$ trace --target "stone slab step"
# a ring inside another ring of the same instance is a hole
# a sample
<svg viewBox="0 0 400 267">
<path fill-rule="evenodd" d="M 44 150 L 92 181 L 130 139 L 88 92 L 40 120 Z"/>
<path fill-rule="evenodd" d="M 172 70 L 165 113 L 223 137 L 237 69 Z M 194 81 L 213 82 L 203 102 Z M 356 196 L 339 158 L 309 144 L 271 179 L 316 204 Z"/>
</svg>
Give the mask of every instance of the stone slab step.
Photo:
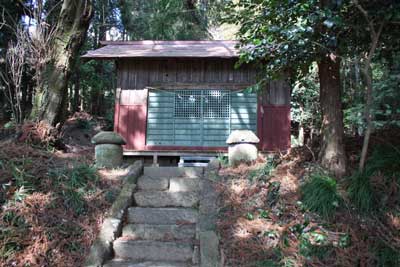
<svg viewBox="0 0 400 267">
<path fill-rule="evenodd" d="M 139 190 L 148 191 L 163 191 L 168 190 L 171 192 L 180 192 L 195 191 L 199 191 L 200 186 L 200 178 L 157 178 L 146 176 L 140 176 L 137 183 Z"/>
<path fill-rule="evenodd" d="M 173 261 L 180 262 L 191 261 L 193 256 L 193 245 L 189 243 L 168 242 L 150 241 L 136 241 L 130 240 L 118 239 L 114 241 L 113 245 L 115 256 L 116 258 L 129 259 L 137 261 Z"/>
<path fill-rule="evenodd" d="M 198 213 L 195 209 L 185 208 L 149 208 L 133 207 L 128 209 L 128 223 L 145 224 L 190 224 L 197 223 L 198 217 Z"/>
<path fill-rule="evenodd" d="M 106 267 L 198 267 L 198 265 L 193 265 L 189 263 L 177 262 L 149 262 L 149 261 L 137 263 L 131 262 L 133 261 L 119 259 L 115 259 L 115 260 L 110 261 L 103 266 Z"/>
<path fill-rule="evenodd" d="M 138 207 L 193 207 L 197 205 L 199 200 L 198 192 L 178 192 L 156 191 L 139 191 L 134 194 L 134 199 Z"/>
<path fill-rule="evenodd" d="M 137 182 L 138 189 L 141 190 L 158 190 L 160 191 L 164 190 L 168 190 L 169 186 L 169 178 L 155 178 L 147 176 L 140 176 Z"/>
<path fill-rule="evenodd" d="M 169 182 L 169 191 L 172 192 L 181 192 L 196 191 L 200 191 L 200 178 L 187 179 L 185 178 L 171 178 Z"/>
<path fill-rule="evenodd" d="M 122 235 L 124 237 L 128 237 L 132 239 L 157 240 L 163 241 L 174 240 L 189 240 L 195 238 L 195 224 L 175 225 L 160 225 L 138 224 L 128 224 L 123 228 Z"/>
<path fill-rule="evenodd" d="M 202 177 L 203 173 L 203 168 L 199 167 L 144 167 L 144 174 L 145 176 L 149 176 L 155 178 L 168 178 L 179 177 L 194 178 L 198 178 Z"/>
</svg>

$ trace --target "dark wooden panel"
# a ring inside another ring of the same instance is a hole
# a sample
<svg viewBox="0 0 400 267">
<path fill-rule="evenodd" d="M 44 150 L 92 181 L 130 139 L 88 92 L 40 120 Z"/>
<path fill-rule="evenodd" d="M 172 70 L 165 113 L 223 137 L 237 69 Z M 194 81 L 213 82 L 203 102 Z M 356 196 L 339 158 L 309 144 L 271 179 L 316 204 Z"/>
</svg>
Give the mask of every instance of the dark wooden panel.
<svg viewBox="0 0 400 267">
<path fill-rule="evenodd" d="M 233 84 L 237 85 L 246 84 L 255 84 L 255 69 L 249 66 L 244 66 L 235 70 L 235 60 L 229 59 L 138 59 L 120 59 L 117 64 L 118 78 L 118 88 L 125 89 L 142 89 L 146 87 L 177 83 L 197 85 L 201 87 L 202 84 Z"/>
<path fill-rule="evenodd" d="M 286 81 L 282 80 L 278 80 L 274 81 L 270 81 L 267 86 L 263 94 L 262 101 L 263 105 L 282 106 L 286 106 L 290 105 L 290 94 L 291 92 L 289 84 Z"/>
</svg>

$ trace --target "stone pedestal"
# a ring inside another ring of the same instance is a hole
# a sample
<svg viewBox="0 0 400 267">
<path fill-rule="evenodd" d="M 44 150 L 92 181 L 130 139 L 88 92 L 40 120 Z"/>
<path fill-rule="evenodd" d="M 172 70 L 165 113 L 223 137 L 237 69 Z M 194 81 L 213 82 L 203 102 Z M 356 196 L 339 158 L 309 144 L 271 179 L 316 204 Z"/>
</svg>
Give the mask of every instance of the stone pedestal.
<svg viewBox="0 0 400 267">
<path fill-rule="evenodd" d="M 258 153 L 257 144 L 259 143 L 259 139 L 252 131 L 246 130 L 236 130 L 238 131 L 233 131 L 229 137 L 226 142 L 228 145 L 228 152 L 229 164 L 232 166 L 236 166 L 241 162 L 245 162 L 249 163 L 254 161 L 258 158 Z"/>
<path fill-rule="evenodd" d="M 92 138 L 92 143 L 96 144 L 95 149 L 95 157 L 96 167 L 101 168 L 117 168 L 122 164 L 123 160 L 123 152 L 122 145 L 126 144 L 125 140 L 121 136 L 116 133 L 112 132 L 100 132 Z"/>
</svg>

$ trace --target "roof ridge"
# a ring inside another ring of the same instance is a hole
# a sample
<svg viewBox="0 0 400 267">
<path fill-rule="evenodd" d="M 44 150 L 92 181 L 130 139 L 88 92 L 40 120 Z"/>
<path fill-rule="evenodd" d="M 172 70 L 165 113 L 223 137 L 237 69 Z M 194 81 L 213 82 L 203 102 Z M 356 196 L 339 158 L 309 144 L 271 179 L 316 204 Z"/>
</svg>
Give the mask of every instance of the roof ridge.
<svg viewBox="0 0 400 267">
<path fill-rule="evenodd" d="M 164 45 L 185 44 L 194 44 L 192 45 L 199 44 L 231 43 L 239 43 L 239 41 L 235 40 L 140 40 L 138 41 L 100 41 L 101 46 L 102 45 Z"/>
</svg>

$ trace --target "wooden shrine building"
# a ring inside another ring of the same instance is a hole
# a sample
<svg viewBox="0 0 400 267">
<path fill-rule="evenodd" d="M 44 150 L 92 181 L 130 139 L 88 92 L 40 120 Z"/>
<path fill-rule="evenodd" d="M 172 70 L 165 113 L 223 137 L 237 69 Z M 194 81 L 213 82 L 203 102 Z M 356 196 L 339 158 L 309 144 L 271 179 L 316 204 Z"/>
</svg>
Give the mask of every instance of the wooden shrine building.
<svg viewBox="0 0 400 267">
<path fill-rule="evenodd" d="M 83 58 L 90 59 L 107 59 L 116 61 L 117 85 L 115 103 L 114 131 L 122 135 L 128 142 L 123 151 L 127 155 L 150 155 L 154 153 L 175 155 L 193 153 L 215 153 L 227 151 L 226 140 L 231 131 L 239 129 L 250 129 L 260 138 L 259 150 L 264 151 L 288 150 L 290 143 L 290 89 L 284 81 L 271 81 L 262 93 L 248 93 L 245 89 L 256 83 L 256 69 L 249 65 L 235 69 L 235 63 L 238 59 L 238 52 L 236 48 L 237 41 L 130 41 L 128 42 L 104 42 L 103 47 L 87 53 Z"/>
</svg>

